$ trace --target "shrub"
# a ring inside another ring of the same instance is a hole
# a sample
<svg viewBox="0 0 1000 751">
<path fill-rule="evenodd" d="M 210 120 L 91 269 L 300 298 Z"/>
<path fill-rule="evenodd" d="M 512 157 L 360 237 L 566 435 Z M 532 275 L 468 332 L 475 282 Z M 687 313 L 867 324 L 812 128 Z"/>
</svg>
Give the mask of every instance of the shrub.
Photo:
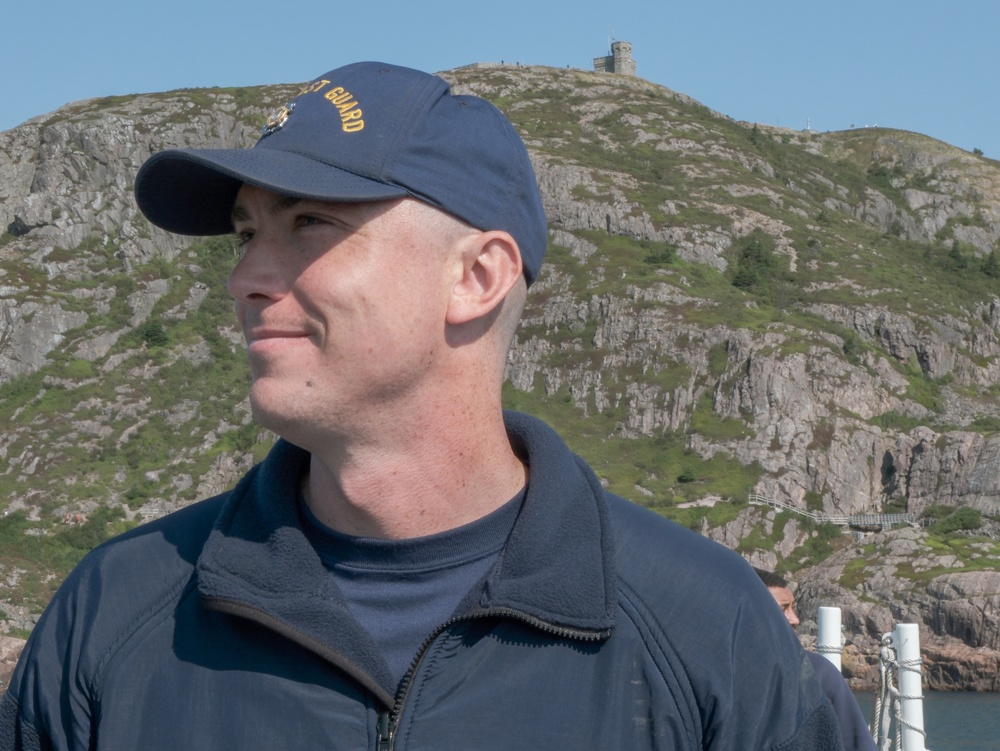
<svg viewBox="0 0 1000 751">
<path fill-rule="evenodd" d="M 855 331 L 850 331 L 845 334 L 843 340 L 842 351 L 848 361 L 857 365 L 860 361 L 861 355 L 864 350 L 864 345 L 859 335 Z"/>
<path fill-rule="evenodd" d="M 982 524 L 982 515 L 979 510 L 969 507 L 962 507 L 945 516 L 931 525 L 931 531 L 940 534 L 951 534 L 958 531 L 972 531 L 980 528 Z"/>
<path fill-rule="evenodd" d="M 139 327 L 139 334 L 148 347 L 153 348 L 166 346 L 169 342 L 168 336 L 162 322 L 158 319 L 149 319 Z"/>
<path fill-rule="evenodd" d="M 651 265 L 666 265 L 672 263 L 676 257 L 676 246 L 670 245 L 665 245 L 663 249 L 659 252 L 655 252 L 651 253 L 644 258 L 644 263 Z"/>
<path fill-rule="evenodd" d="M 953 513 L 954 509 L 950 507 L 937 504 L 933 504 L 925 508 L 921 515 L 921 519 L 932 521 L 939 520 Z"/>
<path fill-rule="evenodd" d="M 778 268 L 779 264 L 778 258 L 773 251 L 773 241 L 767 234 L 757 230 L 748 235 L 739 246 L 736 270 L 731 283 L 736 287 L 749 291 L 760 292 L 766 287 L 770 278 Z"/>
<path fill-rule="evenodd" d="M 991 278 L 1000 278 L 1000 258 L 994 248 L 983 260 L 980 269 L 982 274 Z"/>
<path fill-rule="evenodd" d="M 947 259 L 945 263 L 945 268 L 949 270 L 958 272 L 963 271 L 969 266 L 969 260 L 967 255 L 964 251 L 961 243 L 956 242 L 949 250 L 947 254 Z"/>
<path fill-rule="evenodd" d="M 824 507 L 823 498 L 822 494 L 815 491 L 805 491 L 804 499 L 807 510 L 814 512 L 824 512 Z"/>
</svg>

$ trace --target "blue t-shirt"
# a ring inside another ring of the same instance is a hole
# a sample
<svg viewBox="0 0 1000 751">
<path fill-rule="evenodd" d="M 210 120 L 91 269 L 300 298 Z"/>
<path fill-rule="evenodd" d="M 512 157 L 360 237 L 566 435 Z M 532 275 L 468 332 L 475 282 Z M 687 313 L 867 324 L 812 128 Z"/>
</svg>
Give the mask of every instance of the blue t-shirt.
<svg viewBox="0 0 1000 751">
<path fill-rule="evenodd" d="M 397 681 L 403 677 L 426 638 L 451 617 L 460 602 L 488 571 L 496 560 L 513 527 L 525 495 L 523 491 L 488 516 L 455 529 L 424 537 L 399 540 L 387 540 L 352 536 L 336 532 L 319 522 L 300 497 L 305 533 L 345 598 L 348 608 L 361 625 L 369 631 Z"/>
</svg>

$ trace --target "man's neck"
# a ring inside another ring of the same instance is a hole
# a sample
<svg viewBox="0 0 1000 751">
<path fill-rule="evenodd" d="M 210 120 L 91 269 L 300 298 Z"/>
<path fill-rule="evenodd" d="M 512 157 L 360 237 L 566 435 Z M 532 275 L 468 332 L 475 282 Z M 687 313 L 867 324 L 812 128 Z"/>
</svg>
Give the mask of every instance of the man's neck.
<svg viewBox="0 0 1000 751">
<path fill-rule="evenodd" d="M 337 531 L 353 535 L 389 539 L 402 539 L 429 535 L 461 526 L 491 513 L 519 492 L 527 482 L 527 468 L 518 458 L 511 447 L 498 412 L 497 418 L 466 429 L 423 430 L 404 441 L 396 440 L 391 443 L 346 446 L 343 442 L 327 444 L 330 450 L 312 452 L 309 475 L 303 480 L 303 492 L 310 509 L 322 523 Z"/>
</svg>

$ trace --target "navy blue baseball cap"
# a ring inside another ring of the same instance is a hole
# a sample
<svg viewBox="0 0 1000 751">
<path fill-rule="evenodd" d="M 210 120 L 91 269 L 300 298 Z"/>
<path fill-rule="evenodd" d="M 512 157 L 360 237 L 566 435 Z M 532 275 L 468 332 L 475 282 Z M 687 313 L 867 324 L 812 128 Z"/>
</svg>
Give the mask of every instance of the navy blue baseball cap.
<svg viewBox="0 0 1000 751">
<path fill-rule="evenodd" d="M 361 62 L 335 69 L 306 84 L 300 93 L 270 116 L 255 147 L 246 149 L 171 149 L 154 154 L 143 164 L 136 178 L 135 195 L 140 210 L 155 226 L 184 235 L 217 235 L 232 232 L 231 211 L 242 183 L 307 200 L 362 202 L 411 197 L 437 208 L 483 231 L 502 230 L 511 234 L 518 244 L 528 285 L 537 277 L 547 244 L 547 226 L 539 190 L 526 148 L 510 122 L 488 101 L 474 96 L 454 95 L 444 79 L 415 70 L 378 62 Z"/>
</svg>

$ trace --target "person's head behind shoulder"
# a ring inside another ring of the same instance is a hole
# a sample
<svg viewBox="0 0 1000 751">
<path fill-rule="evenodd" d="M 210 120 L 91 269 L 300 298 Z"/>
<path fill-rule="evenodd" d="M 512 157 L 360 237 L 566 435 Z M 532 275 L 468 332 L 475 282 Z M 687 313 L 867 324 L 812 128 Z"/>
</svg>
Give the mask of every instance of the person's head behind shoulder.
<svg viewBox="0 0 1000 751">
<path fill-rule="evenodd" d="M 754 567 L 755 571 L 772 596 L 791 627 L 796 628 L 800 623 L 795 607 L 795 598 L 788 581 L 777 573 Z"/>
</svg>

